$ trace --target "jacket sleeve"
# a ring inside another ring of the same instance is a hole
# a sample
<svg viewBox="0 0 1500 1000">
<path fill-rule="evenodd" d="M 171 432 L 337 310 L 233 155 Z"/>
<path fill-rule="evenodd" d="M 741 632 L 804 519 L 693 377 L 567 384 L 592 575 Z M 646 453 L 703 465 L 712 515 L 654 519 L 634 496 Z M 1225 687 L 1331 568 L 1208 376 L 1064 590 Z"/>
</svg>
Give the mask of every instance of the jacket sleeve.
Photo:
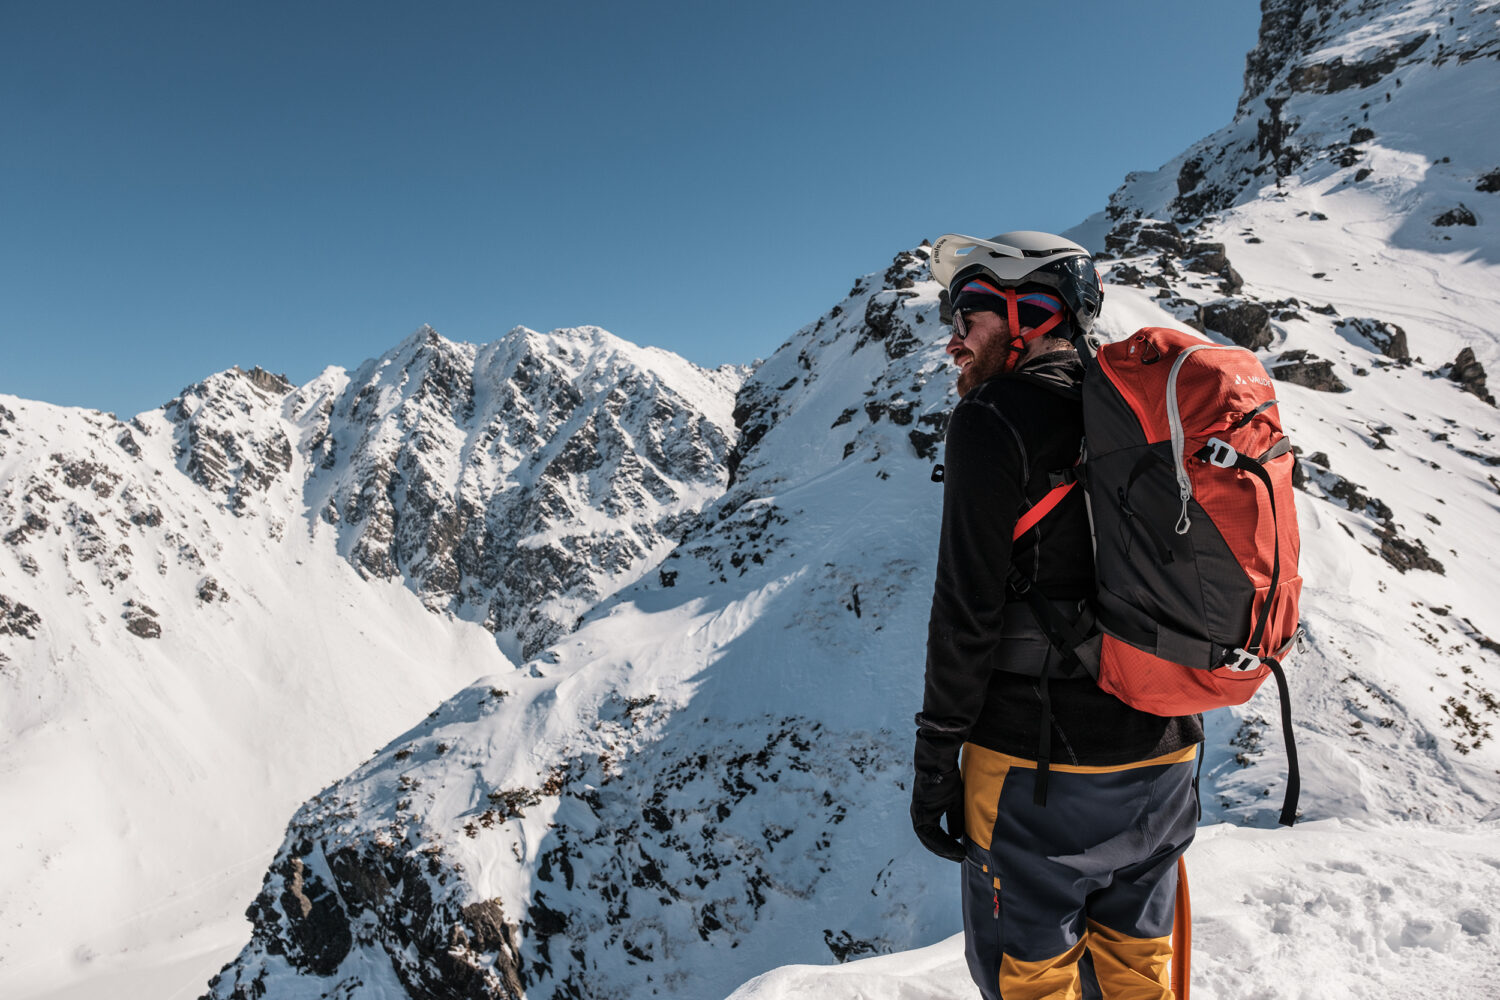
<svg viewBox="0 0 1500 1000">
<path fill-rule="evenodd" d="M 992 405 L 969 399 L 956 406 L 946 437 L 943 512 L 935 586 L 929 624 L 923 706 L 917 717 L 916 771 L 932 773 L 954 769 L 958 754 L 982 708 L 1000 636 L 1014 525 L 1024 498 L 1027 457 L 1017 430 Z"/>
</svg>

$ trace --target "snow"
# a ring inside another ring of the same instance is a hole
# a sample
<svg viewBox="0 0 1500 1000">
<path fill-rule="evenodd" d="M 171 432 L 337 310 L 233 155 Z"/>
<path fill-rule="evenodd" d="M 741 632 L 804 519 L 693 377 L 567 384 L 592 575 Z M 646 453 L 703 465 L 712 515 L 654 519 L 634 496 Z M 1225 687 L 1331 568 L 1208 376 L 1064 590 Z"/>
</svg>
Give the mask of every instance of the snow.
<svg viewBox="0 0 1500 1000">
<path fill-rule="evenodd" d="M 1492 821 L 1470 830 L 1435 830 L 1404 824 L 1351 822 L 1332 819 L 1299 825 L 1294 831 L 1259 830 L 1220 824 L 1201 827 L 1188 859 L 1193 900 L 1193 996 L 1230 1000 L 1276 997 L 1300 1000 L 1365 1000 L 1400 996 L 1416 1000 L 1492 996 L 1500 969 L 1500 951 L 1494 947 L 1495 899 L 1500 896 L 1500 830 Z M 975 995 L 964 958 L 962 933 L 924 948 L 832 966 L 784 966 L 753 979 L 730 995 L 730 1000 L 785 1000 L 813 996 L 828 1000 L 957 1000 Z"/>
<path fill-rule="evenodd" d="M 209 571 L 231 598 L 202 608 L 194 596 L 202 571 L 163 554 L 165 572 L 137 572 L 144 602 L 160 612 L 162 636 L 148 641 L 127 633 L 107 587 L 84 584 L 91 567 L 67 560 L 44 566 L 24 591 L 14 548 L 3 554 L 6 591 L 37 611 L 44 625 L 33 658 L 21 659 L 32 645 L 7 644 L 0 761 L 0 800 L 6 803 L 7 848 L 0 860 L 0 990 L 14 997 L 198 995 L 205 974 L 230 957 L 246 931 L 242 913 L 279 841 L 285 816 L 300 802 L 407 726 L 456 685 L 508 665 L 483 629 L 434 617 L 399 584 L 363 581 L 335 552 L 330 539 L 291 535 L 273 547 L 261 522 L 249 526 L 226 514 L 172 501 L 181 484 L 141 484 L 190 543 L 208 555 Z M 83 454 L 96 444 L 89 415 L 6 397 L 1 401 L 25 423 L 45 426 L 48 450 Z M 164 449 L 166 432 L 158 429 L 142 446 Z M 16 461 L 6 461 L 0 479 L 19 473 Z M 173 469 L 168 456 L 156 468 Z"/>
</svg>

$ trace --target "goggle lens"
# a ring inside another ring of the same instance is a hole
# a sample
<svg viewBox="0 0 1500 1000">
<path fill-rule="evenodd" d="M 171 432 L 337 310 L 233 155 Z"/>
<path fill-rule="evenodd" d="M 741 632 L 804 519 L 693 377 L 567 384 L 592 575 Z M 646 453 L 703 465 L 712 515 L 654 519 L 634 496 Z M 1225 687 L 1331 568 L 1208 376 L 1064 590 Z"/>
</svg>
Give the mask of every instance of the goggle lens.
<svg viewBox="0 0 1500 1000">
<path fill-rule="evenodd" d="M 954 310 L 952 316 L 954 333 L 961 342 L 965 340 L 968 335 L 968 331 L 964 315 L 965 310 Z"/>
</svg>

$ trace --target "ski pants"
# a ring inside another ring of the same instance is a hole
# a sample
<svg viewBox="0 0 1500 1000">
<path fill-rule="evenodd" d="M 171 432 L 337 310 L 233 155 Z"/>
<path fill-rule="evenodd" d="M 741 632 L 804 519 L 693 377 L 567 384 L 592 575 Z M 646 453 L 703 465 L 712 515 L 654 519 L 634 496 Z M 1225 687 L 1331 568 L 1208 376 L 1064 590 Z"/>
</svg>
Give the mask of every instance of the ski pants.
<svg viewBox="0 0 1500 1000">
<path fill-rule="evenodd" d="M 1089 1000 L 1171 1000 L 1170 968 L 1178 859 L 1188 847 L 1196 830 L 1195 746 L 1151 760 L 1109 767 L 1051 765 L 1045 806 L 1034 805 L 1036 763 L 966 743 L 961 757 L 965 793 L 967 858 L 962 866 L 966 959 L 984 1000 Z"/>
</svg>

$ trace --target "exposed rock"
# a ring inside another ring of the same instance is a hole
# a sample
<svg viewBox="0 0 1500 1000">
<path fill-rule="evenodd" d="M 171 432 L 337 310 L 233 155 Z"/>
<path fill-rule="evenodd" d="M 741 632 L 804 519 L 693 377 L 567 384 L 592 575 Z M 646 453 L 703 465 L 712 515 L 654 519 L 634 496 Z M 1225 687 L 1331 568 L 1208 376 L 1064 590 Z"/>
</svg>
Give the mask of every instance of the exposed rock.
<svg viewBox="0 0 1500 1000">
<path fill-rule="evenodd" d="M 1188 245 L 1179 229 L 1175 223 L 1149 220 L 1134 220 L 1115 227 L 1105 238 L 1106 247 L 1117 256 L 1127 256 L 1152 251 L 1164 251 L 1179 259 L 1186 254 Z"/>
<path fill-rule="evenodd" d="M 503 844 L 509 799 L 529 804 L 552 796 L 533 889 L 524 900 L 524 919 L 513 923 L 499 899 L 473 899 L 468 877 L 441 846 L 441 831 L 406 825 L 419 822 L 399 803 L 391 825 L 366 828 L 353 843 L 347 837 L 349 805 L 337 787 L 302 807 L 248 914 L 253 924 L 250 946 L 214 979 L 208 996 L 221 1000 L 253 996 L 259 975 L 280 958 L 319 982 L 315 991 L 338 997 L 359 983 L 339 976 L 339 961 L 354 957 L 392 967 L 409 997 L 422 999 L 517 1000 L 524 995 L 555 997 L 638 995 L 616 983 L 591 982 L 597 968 L 589 956 L 622 953 L 638 963 L 669 963 L 690 945 L 709 940 L 730 948 L 775 893 L 811 894 L 831 869 L 827 857 L 852 793 L 893 780 L 904 758 L 888 743 L 842 733 L 836 741 L 814 719 L 769 717 L 702 742 L 696 732 L 616 762 L 611 755 L 583 755 L 555 768 L 539 790 L 498 790 L 487 797 L 496 816 L 475 815 L 473 836 Z M 747 836 L 746 820 L 770 794 L 802 816 L 795 829 L 770 825 Z M 647 724 L 652 698 L 623 701 L 618 722 L 601 718 L 601 732 Z M 401 750 L 393 790 L 417 790 L 409 751 Z M 666 905 L 693 916 L 683 927 L 659 927 L 649 914 Z M 869 950 L 890 951 L 890 941 L 867 942 Z M 865 949 L 845 934 L 850 956 Z"/>
<path fill-rule="evenodd" d="M 1258 350 L 1270 346 L 1274 339 L 1268 310 L 1259 303 L 1230 299 L 1205 304 L 1198 309 L 1196 318 L 1204 329 L 1221 334 L 1240 346 L 1253 350 Z"/>
<path fill-rule="evenodd" d="M 1309 0 L 1272 0 L 1263 3 L 1257 43 L 1247 56 L 1244 78 L 1244 88 L 1237 107 L 1237 115 L 1244 115 L 1286 67 L 1287 62 L 1306 50 L 1313 40 L 1316 27 L 1312 18 L 1303 19 Z"/>
<path fill-rule="evenodd" d="M 901 314 L 904 301 L 915 293 L 907 291 L 919 280 L 930 277 L 927 268 L 931 253 L 924 242 L 923 246 L 897 254 L 883 276 L 883 288 L 869 298 L 864 312 L 865 327 L 855 346 L 855 351 L 872 341 L 881 341 L 888 359 L 894 361 L 922 347 L 922 340 L 914 333 L 911 323 Z"/>
<path fill-rule="evenodd" d="M 1185 161 L 1178 174 L 1177 183 L 1179 196 L 1186 195 L 1196 187 L 1205 177 L 1203 166 L 1204 162 L 1202 156 L 1194 156 Z"/>
<path fill-rule="evenodd" d="M 1474 213 L 1461 203 L 1457 206 L 1443 213 L 1434 219 L 1432 224 L 1437 227 L 1448 227 L 1457 225 L 1470 226 L 1478 226 L 1478 220 Z"/>
<path fill-rule="evenodd" d="M 1243 289 L 1243 278 L 1232 266 L 1222 243 L 1200 243 L 1194 242 L 1188 244 L 1185 251 L 1185 265 L 1188 270 L 1217 276 L 1223 279 L 1220 288 L 1221 293 L 1230 297 Z"/>
<path fill-rule="evenodd" d="M 280 908 L 286 919 L 286 930 L 276 941 L 281 953 L 295 969 L 318 976 L 327 976 L 336 971 L 354 944 L 348 917 L 338 896 L 323 879 L 309 871 L 302 858 L 293 856 L 282 862 L 279 872 L 282 890 L 279 897 Z M 252 916 L 267 906 L 264 899 L 258 899 L 246 916 Z"/>
<path fill-rule="evenodd" d="M 247 373 L 243 373 L 245 378 L 254 386 L 267 394 L 281 397 L 292 391 L 296 388 L 284 374 L 273 374 L 257 366 Z M 237 366 L 234 371 L 241 372 Z"/>
<path fill-rule="evenodd" d="M 1289 141 L 1299 126 L 1298 121 L 1282 119 L 1280 110 L 1287 100 L 1285 96 L 1268 97 L 1264 100 L 1270 112 L 1270 118 L 1257 120 L 1256 151 L 1261 158 L 1269 162 L 1279 187 L 1282 179 L 1288 176 L 1306 159 L 1308 152 L 1303 146 Z"/>
<path fill-rule="evenodd" d="M 159 638 L 162 632 L 161 627 L 157 620 L 159 614 L 148 606 L 132 599 L 126 601 L 122 616 L 125 620 L 127 630 L 141 638 Z"/>
<path fill-rule="evenodd" d="M 1484 193 L 1491 193 L 1500 192 L 1500 168 L 1496 168 L 1481 176 L 1476 185 L 1476 191 Z"/>
<path fill-rule="evenodd" d="M 1376 534 L 1380 541 L 1380 554 L 1384 560 L 1402 574 L 1414 569 L 1423 570 L 1445 576 L 1445 570 L 1441 562 L 1431 556 L 1421 540 L 1401 538 L 1393 524 L 1387 524 Z"/>
<path fill-rule="evenodd" d="M 883 346 L 888 359 L 893 360 L 905 356 L 922 345 L 904 318 L 897 314 L 903 300 L 898 294 L 886 290 L 869 298 L 864 315 L 865 330 L 856 345 L 856 350 L 872 341 L 879 341 Z"/>
<path fill-rule="evenodd" d="M 1380 499 L 1366 494 L 1362 487 L 1331 471 L 1328 456 L 1319 451 L 1297 462 L 1303 486 L 1314 485 L 1329 499 L 1336 501 L 1350 510 L 1367 516 L 1382 524 L 1389 523 L 1393 516 L 1391 508 Z"/>
<path fill-rule="evenodd" d="M 176 424 L 176 443 L 179 454 L 185 456 L 184 471 L 200 486 L 223 497 L 225 508 L 241 516 L 248 514 L 255 500 L 292 467 L 292 445 L 279 416 L 285 380 L 256 368 L 258 374 L 232 369 L 192 386 L 166 407 L 168 415 Z"/>
<path fill-rule="evenodd" d="M 1387 49 L 1373 57 L 1360 62 L 1345 62 L 1342 56 L 1321 64 L 1298 66 L 1292 70 L 1288 83 L 1293 92 L 1333 93 L 1357 87 L 1361 88 L 1371 86 L 1395 70 L 1400 61 L 1415 53 L 1431 37 L 1425 32 L 1397 46 Z"/>
<path fill-rule="evenodd" d="M 5 595 L 0 595 L 0 635 L 12 635 L 29 639 L 35 638 L 35 630 L 41 626 L 40 616 L 28 606 Z"/>
<path fill-rule="evenodd" d="M 1352 340 L 1363 340 L 1374 350 L 1391 359 L 1405 363 L 1411 360 L 1406 334 L 1400 326 L 1379 319 L 1364 317 L 1349 317 L 1340 319 L 1335 328 L 1340 335 Z"/>
<path fill-rule="evenodd" d="M 545 335 L 521 329 L 486 347 L 452 343 L 424 328 L 385 357 L 357 371 L 331 405 L 316 385 L 292 400 L 313 439 L 338 442 L 344 461 L 319 463 L 312 475 L 328 500 L 320 510 L 338 529 L 350 561 L 367 577 L 404 580 L 434 610 L 471 616 L 498 634 L 513 638 L 526 658 L 574 627 L 580 615 L 625 581 L 639 577 L 707 503 L 721 492 L 739 458 L 730 452 L 734 432 L 692 401 L 728 397 L 743 376 L 736 371 L 692 372 L 689 384 L 676 385 L 641 364 L 629 346 L 591 327 Z M 608 517 L 608 528 L 592 528 L 591 511 Z M 751 441 L 764 431 L 751 424 Z"/>
<path fill-rule="evenodd" d="M 939 453 L 939 445 L 943 442 L 947 418 L 946 414 L 924 414 L 916 420 L 919 426 L 909 432 L 908 437 L 918 457 L 927 460 L 935 459 Z"/>
<path fill-rule="evenodd" d="M 1491 405 L 1496 405 L 1495 398 L 1486 390 L 1486 373 L 1481 363 L 1477 360 L 1472 347 L 1463 347 L 1451 366 L 1446 366 L 1443 373 L 1452 381 L 1459 383 L 1463 391 L 1475 395 Z"/>
<path fill-rule="evenodd" d="M 886 289 L 909 289 L 920 279 L 930 277 L 926 272 L 926 266 L 930 259 L 930 244 L 924 240 L 922 245 L 914 249 L 899 252 L 883 276 L 883 284 Z"/>
<path fill-rule="evenodd" d="M 218 602 L 225 602 L 229 601 L 229 595 L 213 577 L 209 576 L 204 578 L 198 586 L 197 597 L 200 603 L 207 604 Z"/>
<path fill-rule="evenodd" d="M 1269 367 L 1270 373 L 1274 378 L 1317 391 L 1328 392 L 1349 392 L 1348 386 L 1341 381 L 1333 371 L 1331 362 L 1317 357 L 1304 350 L 1293 350 L 1282 353 Z"/>
</svg>

